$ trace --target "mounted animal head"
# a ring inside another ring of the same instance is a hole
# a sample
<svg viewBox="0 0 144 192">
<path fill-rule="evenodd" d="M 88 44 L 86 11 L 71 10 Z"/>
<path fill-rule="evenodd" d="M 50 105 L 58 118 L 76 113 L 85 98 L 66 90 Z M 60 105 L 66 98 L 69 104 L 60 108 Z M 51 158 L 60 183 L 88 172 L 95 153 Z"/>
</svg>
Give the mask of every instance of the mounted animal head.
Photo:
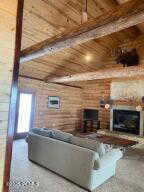
<svg viewBox="0 0 144 192">
<path fill-rule="evenodd" d="M 127 52 L 121 52 L 119 56 L 116 58 L 116 62 L 119 64 L 123 64 L 124 67 L 134 66 L 139 64 L 139 56 L 136 49 L 132 49 L 131 51 Z"/>
</svg>

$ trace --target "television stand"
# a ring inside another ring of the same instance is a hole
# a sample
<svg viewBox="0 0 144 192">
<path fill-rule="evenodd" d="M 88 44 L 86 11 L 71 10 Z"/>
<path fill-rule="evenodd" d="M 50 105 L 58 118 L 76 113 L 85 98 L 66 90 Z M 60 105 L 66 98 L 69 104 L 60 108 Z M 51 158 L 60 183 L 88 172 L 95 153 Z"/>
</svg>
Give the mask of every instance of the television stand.
<svg viewBox="0 0 144 192">
<path fill-rule="evenodd" d="M 82 127 L 83 133 L 87 133 L 88 131 L 93 132 L 94 132 L 95 127 L 97 131 L 100 127 L 100 121 L 99 121 L 92 119 L 83 119 L 83 123 L 82 121 L 83 126 Z"/>
</svg>

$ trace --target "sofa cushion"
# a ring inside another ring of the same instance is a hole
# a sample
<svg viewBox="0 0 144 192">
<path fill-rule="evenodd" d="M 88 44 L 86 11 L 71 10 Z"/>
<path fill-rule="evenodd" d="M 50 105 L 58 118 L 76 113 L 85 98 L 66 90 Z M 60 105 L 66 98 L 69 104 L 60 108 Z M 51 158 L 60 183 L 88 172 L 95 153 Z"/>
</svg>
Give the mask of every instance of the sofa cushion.
<svg viewBox="0 0 144 192">
<path fill-rule="evenodd" d="M 98 153 L 100 157 L 104 156 L 106 152 L 105 149 L 104 144 L 97 141 L 89 140 L 91 139 L 77 137 L 73 136 L 71 139 L 71 144 L 72 144 L 86 148 L 87 148 L 94 151 Z"/>
<path fill-rule="evenodd" d="M 47 128 L 48 129 L 42 128 L 34 128 L 30 130 L 30 132 L 43 136 L 48 137 L 52 137 L 52 130 Z"/>
<path fill-rule="evenodd" d="M 63 132 L 59 130 L 52 130 L 52 138 L 66 142 L 69 142 L 70 144 L 71 138 L 73 135 L 69 133 Z"/>
</svg>

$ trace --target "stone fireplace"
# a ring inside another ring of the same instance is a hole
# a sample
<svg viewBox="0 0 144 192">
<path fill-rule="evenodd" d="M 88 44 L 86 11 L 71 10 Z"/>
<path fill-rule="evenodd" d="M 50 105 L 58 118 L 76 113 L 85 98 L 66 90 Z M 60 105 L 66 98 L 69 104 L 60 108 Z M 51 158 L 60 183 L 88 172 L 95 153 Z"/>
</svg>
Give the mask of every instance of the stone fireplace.
<svg viewBox="0 0 144 192">
<path fill-rule="evenodd" d="M 113 131 L 117 131 L 127 133 L 136 134 L 134 135 L 139 135 L 143 136 L 144 134 L 144 111 L 136 111 L 135 107 L 129 106 L 115 106 L 111 109 L 110 114 L 110 130 Z"/>
</svg>

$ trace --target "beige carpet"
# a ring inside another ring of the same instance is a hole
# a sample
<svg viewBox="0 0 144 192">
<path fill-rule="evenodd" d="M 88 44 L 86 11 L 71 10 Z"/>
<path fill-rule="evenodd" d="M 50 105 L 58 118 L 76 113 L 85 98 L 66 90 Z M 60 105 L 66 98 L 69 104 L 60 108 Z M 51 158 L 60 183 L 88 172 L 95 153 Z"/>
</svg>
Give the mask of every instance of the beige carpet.
<svg viewBox="0 0 144 192">
<path fill-rule="evenodd" d="M 13 158 L 11 172 L 11 176 L 10 191 L 13 192 L 70 192 L 86 192 L 86 190 L 80 188 L 76 185 L 53 173 L 48 170 L 28 161 L 27 156 L 27 145 L 24 140 L 14 141 Z M 116 176 L 110 179 L 102 185 L 93 192 L 144 192 L 144 146 L 137 149 L 129 150 L 125 155 L 123 159 L 119 161 L 117 167 Z"/>
</svg>

